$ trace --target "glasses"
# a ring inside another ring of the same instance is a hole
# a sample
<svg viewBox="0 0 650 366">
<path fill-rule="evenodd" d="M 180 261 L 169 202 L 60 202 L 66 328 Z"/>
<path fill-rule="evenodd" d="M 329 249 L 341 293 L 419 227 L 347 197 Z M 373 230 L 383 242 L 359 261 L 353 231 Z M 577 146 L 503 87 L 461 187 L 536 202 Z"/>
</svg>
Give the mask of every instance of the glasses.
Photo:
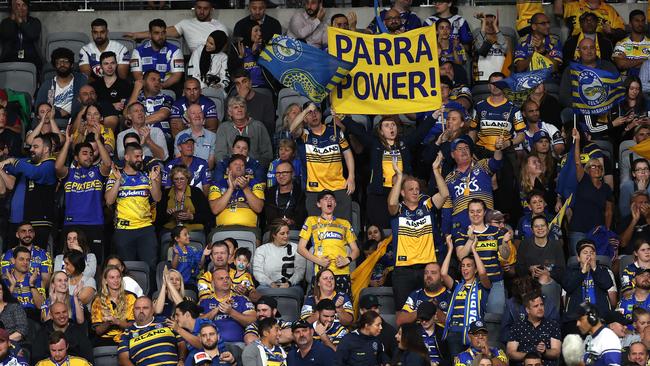
<svg viewBox="0 0 650 366">
<path fill-rule="evenodd" d="M 592 165 L 588 167 L 590 168 L 589 169 L 599 170 L 603 169 L 603 167 L 599 165 Z"/>
<path fill-rule="evenodd" d="M 294 172 L 292 171 L 278 171 L 277 170 L 276 175 L 282 175 L 282 176 L 291 174 Z"/>
<path fill-rule="evenodd" d="M 649 168 L 639 168 L 634 170 L 636 172 L 649 172 L 650 170 Z"/>
</svg>

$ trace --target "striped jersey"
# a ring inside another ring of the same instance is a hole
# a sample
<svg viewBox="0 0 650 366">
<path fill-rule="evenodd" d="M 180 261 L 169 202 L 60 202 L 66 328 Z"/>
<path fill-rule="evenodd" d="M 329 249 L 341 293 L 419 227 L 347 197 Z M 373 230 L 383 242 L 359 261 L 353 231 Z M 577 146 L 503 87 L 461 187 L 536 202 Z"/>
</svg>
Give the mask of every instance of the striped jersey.
<svg viewBox="0 0 650 366">
<path fill-rule="evenodd" d="M 334 275 L 346 275 L 350 273 L 349 266 L 338 268 L 335 263 L 337 256 L 348 257 L 347 247 L 352 243 L 356 241 L 356 236 L 348 220 L 334 217 L 333 220 L 326 220 L 320 216 L 309 216 L 304 223 L 299 235 L 301 239 L 311 242 L 314 249 L 314 255 L 321 257 L 328 257 L 331 262 L 328 268 L 333 271 Z M 316 264 L 314 269 L 317 273 L 320 269 Z"/>
<path fill-rule="evenodd" d="M 307 180 L 306 190 L 309 192 L 319 192 L 323 190 L 330 190 L 334 191 L 344 189 L 346 182 L 343 173 L 343 157 L 342 153 L 349 148 L 348 142 L 344 137 L 340 129 L 335 130 L 332 125 L 326 125 L 321 135 L 317 135 L 305 127 L 302 137 L 298 138 L 298 151 L 305 169 Z"/>
<path fill-rule="evenodd" d="M 52 272 L 52 265 L 53 265 L 51 257 L 48 251 L 41 248 L 33 244 L 30 250 L 31 254 L 30 268 L 33 270 L 37 270 L 42 273 L 48 273 Z M 7 273 L 12 270 L 15 266 L 11 263 L 11 259 L 13 259 L 13 250 L 11 249 L 4 254 L 0 263 L 1 269 L 3 274 Z"/>
<path fill-rule="evenodd" d="M 125 330 L 122 334 L 120 342 L 118 346 L 118 353 L 128 352 L 129 358 L 134 365 L 177 365 L 179 360 L 178 349 L 178 343 L 183 341 L 180 335 L 173 332 L 171 328 L 165 326 L 163 317 L 158 319 L 153 319 L 150 324 L 143 326 L 139 326 L 135 323 Z"/>
<path fill-rule="evenodd" d="M 503 276 L 499 260 L 498 248 L 503 242 L 505 231 L 494 226 L 488 225 L 486 229 L 482 232 L 474 231 L 474 234 L 477 238 L 476 248 L 479 255 L 484 264 L 486 271 L 491 282 L 497 282 L 503 280 Z M 466 232 L 458 231 L 454 237 L 454 246 L 455 248 L 463 246 L 467 243 L 468 237 Z"/>
<path fill-rule="evenodd" d="M 305 299 L 304 303 L 301 309 L 300 318 L 305 319 L 314 313 L 314 309 L 317 303 L 316 298 L 312 295 L 308 295 Z M 330 299 L 336 303 L 342 296 L 343 300 L 343 307 L 344 311 L 353 314 L 353 309 L 352 302 L 347 294 L 334 291 Z M 321 300 L 326 297 L 322 296 Z"/>
<path fill-rule="evenodd" d="M 490 96 L 487 99 L 479 101 L 475 107 L 475 116 L 470 125 L 471 128 L 477 131 L 477 145 L 481 146 L 488 150 L 492 151 L 496 151 L 495 144 L 498 137 L 502 137 L 506 140 L 511 140 L 518 132 L 523 132 L 526 126 L 519 108 L 510 101 L 506 99 L 499 104 L 493 104 Z"/>
<path fill-rule="evenodd" d="M 449 196 L 443 205 L 442 231 L 446 234 L 452 233 L 458 230 L 466 231 L 467 226 L 470 224 L 468 213 L 468 205 L 470 200 L 475 198 L 483 200 L 489 209 L 493 209 L 492 174 L 501 167 L 501 162 L 495 159 L 491 158 L 473 162 L 465 172 L 455 170 L 447 175 L 445 179 L 449 192 Z"/>
<path fill-rule="evenodd" d="M 338 320 L 334 320 L 330 325 L 325 331 L 326 334 L 330 340 L 334 345 L 338 345 L 343 337 L 348 333 L 347 329 L 343 325 L 342 326 Z M 313 339 L 316 340 L 321 341 L 321 337 L 314 332 Z M 318 322 L 317 321 L 312 324 L 312 326 L 315 330 Z"/>
<path fill-rule="evenodd" d="M 467 314 L 465 314 L 465 305 L 467 298 L 470 294 L 472 283 L 465 283 L 462 288 L 457 292 L 455 297 L 451 299 L 449 311 L 452 312 L 451 320 L 449 326 L 449 330 L 452 331 L 462 332 L 464 328 L 465 318 Z M 475 279 L 478 292 L 479 300 L 481 304 L 480 307 L 482 313 L 478 314 L 478 319 L 482 319 L 484 310 L 487 303 L 487 298 L 490 290 L 485 289 L 478 278 Z M 454 287 L 462 285 L 457 281 L 455 280 Z"/>
<path fill-rule="evenodd" d="M 245 328 L 244 335 L 251 334 L 255 335 L 255 336 L 259 337 L 259 332 L 257 324 L 257 322 L 254 322 L 250 324 Z M 292 324 L 291 322 L 283 321 L 282 319 L 276 318 L 276 322 L 279 326 L 280 330 L 291 329 Z"/>
<path fill-rule="evenodd" d="M 247 201 L 243 190 L 238 188 L 234 190 L 231 196 L 226 208 L 216 215 L 216 226 L 225 226 L 238 225 L 248 227 L 257 227 L 257 213 L 251 209 Z M 210 201 L 218 199 L 228 191 L 228 183 L 225 178 L 213 183 L 210 189 L 208 199 Z M 254 179 L 249 181 L 249 187 L 255 196 L 263 200 L 264 196 L 265 182 Z"/>
<path fill-rule="evenodd" d="M 104 225 L 103 204 L 104 199 L 103 190 L 106 177 L 101 174 L 99 165 L 94 165 L 88 168 L 86 168 L 73 164 L 70 168 L 64 183 L 65 202 L 64 225 Z"/>
<path fill-rule="evenodd" d="M 38 310 L 34 301 L 34 298 L 30 286 L 30 277 L 34 270 L 30 268 L 30 272 L 25 275 L 22 281 L 18 281 L 12 273 L 7 273 L 6 276 L 13 276 L 16 281 L 13 292 L 11 293 L 24 309 L 31 309 Z M 40 294 L 45 297 L 46 295 L 44 284 L 42 284 L 42 277 L 38 275 L 34 285 Z M 4 284 L 8 289 L 10 284 L 7 278 L 3 277 Z"/>
<path fill-rule="evenodd" d="M 391 226 L 393 234 L 393 246 L 395 249 L 395 266 L 409 266 L 417 264 L 424 264 L 436 261 L 435 245 L 434 238 L 435 206 L 431 198 L 425 195 L 421 195 L 419 199 L 418 205 L 414 210 L 410 210 L 404 203 L 400 204 L 398 212 L 391 221 Z"/>
<path fill-rule="evenodd" d="M 430 334 L 420 325 L 420 330 L 422 335 L 423 341 L 426 347 L 428 352 L 429 360 L 432 364 L 438 364 L 438 365 L 442 363 L 442 357 L 440 352 L 440 348 L 438 344 L 435 328 L 433 332 Z"/>
<path fill-rule="evenodd" d="M 121 183 L 116 201 L 115 224 L 117 229 L 128 229 L 126 230 L 138 229 L 151 226 L 153 217 L 152 212 L 151 205 L 153 201 L 151 197 L 151 182 L 147 174 L 140 171 L 133 175 L 128 175 L 123 169 L 121 172 Z M 111 189 L 115 183 L 115 178 L 113 173 L 108 178 L 106 189 Z"/>
<path fill-rule="evenodd" d="M 630 36 L 627 37 L 618 42 L 614 48 L 613 53 L 613 57 L 623 57 L 629 60 L 647 60 L 650 55 L 650 38 L 644 35 L 642 41 L 633 41 Z M 624 70 L 623 74 L 630 76 L 638 76 L 640 72 L 640 67 L 637 67 Z"/>
<path fill-rule="evenodd" d="M 410 313 L 416 312 L 421 303 L 426 302 L 431 302 L 435 303 L 437 308 L 446 313 L 449 308 L 452 292 L 442 286 L 438 291 L 431 293 L 427 292 L 424 288 L 416 290 L 410 293 L 406 301 L 401 310 Z"/>
</svg>

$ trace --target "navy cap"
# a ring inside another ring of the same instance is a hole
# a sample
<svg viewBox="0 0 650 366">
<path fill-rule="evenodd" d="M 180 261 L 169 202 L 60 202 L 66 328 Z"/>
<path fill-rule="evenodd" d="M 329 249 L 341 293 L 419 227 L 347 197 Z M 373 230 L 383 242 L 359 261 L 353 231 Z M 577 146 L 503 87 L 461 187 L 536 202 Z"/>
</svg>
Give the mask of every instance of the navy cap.
<svg viewBox="0 0 650 366">
<path fill-rule="evenodd" d="M 484 322 L 480 320 L 477 320 L 470 324 L 470 325 L 468 333 L 472 334 L 477 333 L 481 331 L 488 332 L 488 330 Z"/>
<path fill-rule="evenodd" d="M 473 148 L 473 143 L 470 137 L 466 135 L 464 135 L 452 141 L 451 145 L 451 149 L 452 151 L 456 149 L 459 144 L 465 144 L 469 146 L 470 150 Z"/>
<path fill-rule="evenodd" d="M 180 145 L 186 142 L 191 141 L 195 142 L 195 140 L 191 133 L 187 132 L 188 133 L 184 133 L 178 136 L 177 145 Z"/>
<path fill-rule="evenodd" d="M 551 138 L 549 134 L 545 130 L 541 130 L 539 131 L 538 131 L 533 135 L 532 140 L 533 144 L 538 142 L 542 139 L 546 139 L 550 141 L 551 141 Z"/>
</svg>

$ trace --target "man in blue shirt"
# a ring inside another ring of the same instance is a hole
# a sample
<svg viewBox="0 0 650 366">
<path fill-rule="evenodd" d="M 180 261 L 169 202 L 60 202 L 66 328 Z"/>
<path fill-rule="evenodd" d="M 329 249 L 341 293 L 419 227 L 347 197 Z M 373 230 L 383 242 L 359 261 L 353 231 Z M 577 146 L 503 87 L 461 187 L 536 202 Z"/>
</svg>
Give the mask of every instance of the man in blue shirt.
<svg viewBox="0 0 650 366">
<path fill-rule="evenodd" d="M 166 23 L 161 19 L 153 19 L 149 24 L 149 32 L 150 40 L 145 41 L 142 45 L 133 50 L 131 61 L 131 71 L 135 80 L 142 80 L 145 72 L 152 70 L 159 72 L 162 82 L 162 88 L 169 89 L 182 79 L 184 71 L 184 60 L 182 52 L 178 47 L 166 41 Z"/>
<path fill-rule="evenodd" d="M 189 76 L 184 83 L 183 96 L 177 99 L 173 104 L 170 117 L 171 130 L 174 137 L 182 130 L 190 124 L 189 118 L 186 114 L 190 106 L 194 104 L 200 105 L 205 119 L 205 125 L 207 129 L 216 132 L 219 122 L 217 109 L 215 103 L 209 98 L 201 94 L 201 86 L 199 80 Z"/>
<path fill-rule="evenodd" d="M 52 156 L 52 141 L 42 134 L 34 138 L 30 150 L 31 158 L 8 158 L 0 163 L 0 177 L 8 189 L 14 191 L 11 201 L 8 233 L 13 233 L 21 222 L 30 220 L 36 232 L 35 239 L 36 243 L 46 243 L 51 231 L 56 211 L 55 196 L 56 185 L 55 162 Z M 10 245 L 15 244 L 16 240 L 9 235 Z"/>
<path fill-rule="evenodd" d="M 241 349 L 235 345 L 219 342 L 219 334 L 215 325 L 210 322 L 202 324 L 199 331 L 200 341 L 202 347 L 190 353 L 185 363 L 187 366 L 224 366 L 237 364 L 237 360 L 241 360 Z"/>
<path fill-rule="evenodd" d="M 320 342 L 315 342 L 313 338 L 314 330 L 311 324 L 304 320 L 299 320 L 292 325 L 292 331 L 295 345 L 287 354 L 287 366 L 326 366 L 331 364 L 335 354 L 333 350 Z"/>
<path fill-rule="evenodd" d="M 127 103 L 128 107 L 137 101 L 145 107 L 145 124 L 150 126 L 159 128 L 163 131 L 168 142 L 171 140 L 171 131 L 169 123 L 169 118 L 173 101 L 171 97 L 161 92 L 162 85 L 159 74 L 154 70 L 149 70 L 144 73 L 144 80 L 135 80 L 133 91 Z M 126 117 L 128 113 L 128 108 L 124 113 Z"/>
</svg>

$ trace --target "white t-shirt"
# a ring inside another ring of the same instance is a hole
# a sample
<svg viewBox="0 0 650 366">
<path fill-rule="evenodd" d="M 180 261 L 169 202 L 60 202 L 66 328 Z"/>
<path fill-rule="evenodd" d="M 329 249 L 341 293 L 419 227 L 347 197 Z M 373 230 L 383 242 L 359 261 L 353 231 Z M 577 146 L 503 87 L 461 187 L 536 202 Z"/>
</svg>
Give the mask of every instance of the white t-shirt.
<svg viewBox="0 0 650 366">
<path fill-rule="evenodd" d="M 74 95 L 73 84 L 74 86 L 74 78 L 69 82 L 67 86 L 63 87 L 59 86 L 56 76 L 54 80 L 55 85 L 54 100 L 53 105 L 71 114 L 71 108 Z"/>
<path fill-rule="evenodd" d="M 79 65 L 90 65 L 92 72 L 98 76 L 103 76 L 100 65 L 100 58 L 102 51 L 99 50 L 94 42 L 90 42 L 82 47 L 80 51 L 79 61 Z M 130 60 L 128 53 L 128 49 L 121 43 L 119 41 L 109 40 L 107 47 L 103 52 L 113 51 L 116 55 L 118 65 L 128 65 Z"/>
<path fill-rule="evenodd" d="M 208 72 L 209 75 L 215 75 L 219 76 L 220 80 L 217 87 L 225 88 L 229 85 L 228 64 L 227 66 L 228 57 L 224 52 L 220 52 L 211 55 L 211 61 L 210 68 Z M 188 75 L 193 77 L 199 80 L 202 89 L 209 86 L 201 79 L 200 68 L 200 59 L 204 46 L 202 45 L 193 51 L 188 66 Z"/>
<path fill-rule="evenodd" d="M 143 291 L 139 284 L 133 279 L 132 278 L 128 276 L 124 276 L 123 279 L 123 285 L 125 290 L 131 292 L 136 295 L 136 297 L 144 296 L 143 295 Z"/>
<path fill-rule="evenodd" d="M 222 23 L 215 19 L 212 19 L 207 22 L 201 22 L 194 18 L 182 20 L 174 26 L 179 34 L 184 38 L 187 45 L 191 53 L 197 48 L 205 44 L 208 37 L 213 31 L 220 30 L 228 34 L 226 27 Z"/>
</svg>

